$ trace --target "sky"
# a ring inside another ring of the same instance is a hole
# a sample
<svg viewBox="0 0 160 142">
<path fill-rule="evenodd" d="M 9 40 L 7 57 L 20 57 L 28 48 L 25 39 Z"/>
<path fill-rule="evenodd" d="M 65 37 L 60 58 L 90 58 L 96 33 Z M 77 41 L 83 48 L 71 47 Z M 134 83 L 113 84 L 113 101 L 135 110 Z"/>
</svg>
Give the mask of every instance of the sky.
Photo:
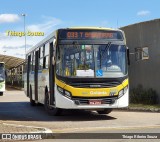
<svg viewBox="0 0 160 142">
<path fill-rule="evenodd" d="M 26 36 L 26 44 L 27 50 L 36 44 L 43 39 L 48 35 L 55 30 L 59 28 L 64 28 L 78 26 L 95 26 L 102 27 L 117 28 L 140 22 L 147 21 L 160 18 L 160 0 L 1 0 L 0 7 L 0 54 L 10 55 L 13 56 L 23 58 L 25 57 L 25 39 L 23 35 L 22 37 L 16 36 L 8 36 L 7 31 L 24 32 L 24 17 L 20 14 L 26 14 L 25 23 L 26 31 L 37 32 L 44 32 L 44 36 Z"/>
</svg>

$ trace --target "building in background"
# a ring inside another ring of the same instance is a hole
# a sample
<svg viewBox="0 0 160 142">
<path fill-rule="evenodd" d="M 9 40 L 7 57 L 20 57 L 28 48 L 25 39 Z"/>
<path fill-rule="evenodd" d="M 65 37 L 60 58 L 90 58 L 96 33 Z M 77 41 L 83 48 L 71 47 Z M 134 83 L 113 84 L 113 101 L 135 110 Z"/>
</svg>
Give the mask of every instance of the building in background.
<svg viewBox="0 0 160 142">
<path fill-rule="evenodd" d="M 160 102 L 160 19 L 156 19 L 154 20 L 148 21 L 130 25 L 125 27 L 120 28 L 125 32 L 127 41 L 127 45 L 130 49 L 130 53 L 134 53 L 140 49 L 144 47 L 148 47 L 149 53 L 149 60 L 139 60 L 138 62 L 138 59 L 140 55 L 136 56 L 134 55 L 136 54 L 131 54 L 130 57 L 131 64 L 129 68 L 130 90 L 131 89 L 135 88 L 140 84 L 146 89 L 150 88 L 155 89 L 159 96 L 159 104 Z"/>
</svg>

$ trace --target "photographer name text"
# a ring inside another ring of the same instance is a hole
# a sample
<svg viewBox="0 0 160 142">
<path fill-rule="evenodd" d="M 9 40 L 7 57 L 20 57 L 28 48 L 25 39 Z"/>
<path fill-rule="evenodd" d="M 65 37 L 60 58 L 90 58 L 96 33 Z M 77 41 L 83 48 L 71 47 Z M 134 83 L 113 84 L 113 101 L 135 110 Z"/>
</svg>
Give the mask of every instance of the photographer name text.
<svg viewBox="0 0 160 142">
<path fill-rule="evenodd" d="M 44 36 L 44 32 L 37 32 L 27 31 L 26 33 L 24 32 L 14 31 L 8 30 L 7 32 L 6 30 L 6 35 L 9 36 L 16 36 L 20 37 L 25 36 Z"/>
</svg>

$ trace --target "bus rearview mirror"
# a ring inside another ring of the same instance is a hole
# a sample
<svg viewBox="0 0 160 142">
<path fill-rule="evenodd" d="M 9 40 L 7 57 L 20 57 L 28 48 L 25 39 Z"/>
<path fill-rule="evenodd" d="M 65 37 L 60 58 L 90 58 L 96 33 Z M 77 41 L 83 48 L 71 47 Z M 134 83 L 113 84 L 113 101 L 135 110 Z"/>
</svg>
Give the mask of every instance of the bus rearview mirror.
<svg viewBox="0 0 160 142">
<path fill-rule="evenodd" d="M 55 65 L 55 57 L 53 55 L 52 60 L 52 64 Z"/>
<path fill-rule="evenodd" d="M 54 48 L 56 44 L 56 38 L 54 36 L 53 43 Z"/>
</svg>

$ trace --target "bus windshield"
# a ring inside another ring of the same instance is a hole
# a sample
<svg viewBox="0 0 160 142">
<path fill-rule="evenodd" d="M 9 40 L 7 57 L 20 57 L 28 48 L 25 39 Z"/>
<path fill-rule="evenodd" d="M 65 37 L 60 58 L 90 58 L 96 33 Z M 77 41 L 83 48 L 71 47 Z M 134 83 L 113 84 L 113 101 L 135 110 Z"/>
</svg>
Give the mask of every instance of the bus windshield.
<svg viewBox="0 0 160 142">
<path fill-rule="evenodd" d="M 57 55 L 57 62 L 56 73 L 61 76 L 65 77 L 65 76 L 77 78 L 83 77 L 104 78 L 124 77 L 127 73 L 126 50 L 126 46 L 124 45 L 110 44 L 109 43 L 105 45 L 59 45 Z"/>
</svg>

